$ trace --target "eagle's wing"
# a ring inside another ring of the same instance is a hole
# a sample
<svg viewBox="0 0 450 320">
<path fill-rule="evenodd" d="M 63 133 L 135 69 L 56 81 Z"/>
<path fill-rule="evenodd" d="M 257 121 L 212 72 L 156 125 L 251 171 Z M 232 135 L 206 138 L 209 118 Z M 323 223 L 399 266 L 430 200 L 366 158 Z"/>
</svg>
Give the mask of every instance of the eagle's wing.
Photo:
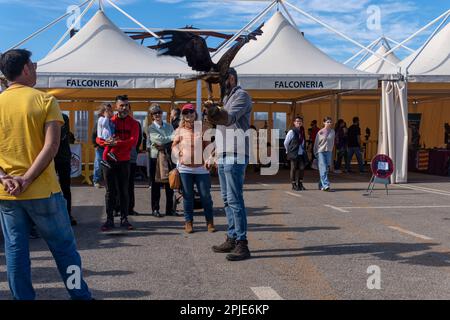
<svg viewBox="0 0 450 320">
<path fill-rule="evenodd" d="M 163 41 L 160 41 L 156 48 L 159 55 L 167 55 L 181 57 L 186 57 L 188 64 L 193 70 L 198 71 L 206 72 L 210 71 L 213 65 L 205 39 L 193 33 L 173 30 L 167 30 L 160 33 Z"/>
<path fill-rule="evenodd" d="M 221 58 L 217 64 L 218 65 L 218 69 L 221 74 L 225 74 L 228 70 L 232 62 L 236 55 L 243 46 L 247 43 L 252 40 L 256 40 L 256 37 L 262 34 L 262 28 L 264 24 L 263 24 L 259 26 L 259 27 L 249 34 L 245 36 L 240 38 L 237 43 L 232 46 Z"/>
</svg>

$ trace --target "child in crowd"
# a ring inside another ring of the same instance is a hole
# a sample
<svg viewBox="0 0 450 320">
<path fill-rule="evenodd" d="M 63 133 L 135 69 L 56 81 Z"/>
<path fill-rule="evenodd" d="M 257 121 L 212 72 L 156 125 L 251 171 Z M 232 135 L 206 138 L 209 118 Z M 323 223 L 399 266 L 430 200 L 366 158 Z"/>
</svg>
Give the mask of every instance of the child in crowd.
<svg viewBox="0 0 450 320">
<path fill-rule="evenodd" d="M 102 139 L 108 142 L 113 142 L 114 140 L 115 129 L 114 125 L 111 120 L 113 113 L 111 105 L 108 105 L 104 112 L 102 117 L 99 118 L 97 128 L 97 136 Z M 104 150 L 103 157 L 101 164 L 109 168 L 111 167 L 107 160 L 110 159 L 114 161 L 118 161 L 114 153 L 114 147 L 106 146 Z"/>
</svg>

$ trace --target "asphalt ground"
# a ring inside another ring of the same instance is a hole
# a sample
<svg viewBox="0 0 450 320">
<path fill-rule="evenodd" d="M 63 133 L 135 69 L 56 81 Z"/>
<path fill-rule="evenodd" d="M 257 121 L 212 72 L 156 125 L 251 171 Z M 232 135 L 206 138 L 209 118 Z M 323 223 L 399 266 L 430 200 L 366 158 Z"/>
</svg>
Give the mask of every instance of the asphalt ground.
<svg viewBox="0 0 450 320">
<path fill-rule="evenodd" d="M 225 236 L 226 222 L 217 178 L 213 178 L 213 195 L 216 225 L 219 231 L 213 234 L 206 233 L 206 225 L 201 211 L 196 213 L 194 224 L 195 233 L 190 235 L 183 233 L 183 217 L 170 217 L 156 218 L 150 215 L 150 191 L 144 183 L 136 187 L 136 211 L 142 214 L 129 218 L 137 230 L 131 231 L 117 230 L 110 233 L 101 233 L 100 226 L 105 219 L 104 208 L 104 189 L 82 186 L 73 186 L 73 214 L 80 223 L 74 228 L 83 264 L 85 278 L 96 299 L 191 299 L 195 300 L 214 299 L 224 300 L 267 299 L 450 299 L 450 178 L 415 174 L 410 175 L 411 184 L 401 186 L 389 186 L 389 196 L 379 184 L 370 197 L 365 194 L 370 176 L 358 174 L 331 174 L 333 194 L 317 190 L 318 175 L 316 171 L 306 171 L 305 183 L 306 191 L 296 192 L 291 190 L 287 170 L 281 170 L 277 176 L 259 176 L 249 171 L 245 188 L 245 199 L 248 210 L 249 244 L 253 258 L 240 262 L 225 261 L 225 255 L 213 253 L 210 246 L 223 242 Z M 54 261 L 43 239 L 31 240 L 32 275 L 38 299 L 67 299 L 67 294 L 57 272 Z M 0 299 L 10 299 L 6 275 L 3 239 L 0 239 Z M 368 289 L 369 268 L 374 266 L 380 273 L 380 289 Z M 164 191 L 160 207 L 164 209 Z"/>
</svg>

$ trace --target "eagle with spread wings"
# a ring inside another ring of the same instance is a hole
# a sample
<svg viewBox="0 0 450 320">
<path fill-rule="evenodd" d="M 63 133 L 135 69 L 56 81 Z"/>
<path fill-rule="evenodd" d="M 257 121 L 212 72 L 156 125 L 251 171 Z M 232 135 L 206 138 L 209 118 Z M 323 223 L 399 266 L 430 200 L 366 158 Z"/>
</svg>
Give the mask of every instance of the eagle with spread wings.
<svg viewBox="0 0 450 320">
<path fill-rule="evenodd" d="M 187 31 L 171 30 L 165 30 L 160 33 L 161 37 L 159 42 L 156 48 L 159 55 L 166 55 L 180 57 L 185 57 L 189 66 L 194 70 L 203 73 L 189 80 L 191 81 L 202 79 L 208 84 L 208 99 L 212 101 L 212 84 L 220 84 L 221 103 L 226 94 L 226 87 L 225 83 L 228 76 L 228 72 L 231 63 L 240 49 L 247 43 L 252 40 L 256 40 L 256 37 L 262 34 L 263 24 L 255 30 L 247 35 L 239 37 L 234 45 L 226 51 L 217 63 L 213 62 L 205 39 L 199 35 Z"/>
</svg>

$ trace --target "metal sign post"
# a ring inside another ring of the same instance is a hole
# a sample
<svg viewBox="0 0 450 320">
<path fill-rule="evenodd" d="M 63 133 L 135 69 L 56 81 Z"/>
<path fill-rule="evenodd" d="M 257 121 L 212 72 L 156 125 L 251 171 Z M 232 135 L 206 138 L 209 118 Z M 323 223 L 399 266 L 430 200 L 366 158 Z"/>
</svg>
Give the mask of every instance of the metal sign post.
<svg viewBox="0 0 450 320">
<path fill-rule="evenodd" d="M 388 194 L 388 184 L 390 184 L 390 177 L 394 171 L 394 165 L 392 160 L 389 156 L 382 154 L 378 154 L 372 159 L 371 166 L 372 176 L 370 180 L 366 195 L 371 195 L 376 183 L 380 184 L 384 184 L 387 196 Z"/>
</svg>

